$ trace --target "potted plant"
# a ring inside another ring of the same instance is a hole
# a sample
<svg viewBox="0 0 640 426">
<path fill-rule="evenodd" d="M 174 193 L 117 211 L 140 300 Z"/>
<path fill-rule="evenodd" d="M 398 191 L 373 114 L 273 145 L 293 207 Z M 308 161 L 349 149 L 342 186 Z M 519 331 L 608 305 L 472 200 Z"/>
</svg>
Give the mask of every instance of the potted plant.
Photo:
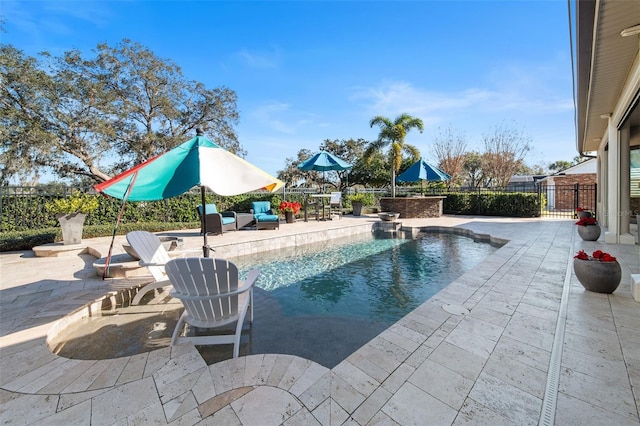
<svg viewBox="0 0 640 426">
<path fill-rule="evenodd" d="M 373 205 L 373 195 L 364 193 L 357 193 L 352 195 L 347 198 L 350 200 L 352 207 L 354 216 L 360 216 L 362 211 L 363 206 Z"/>
<path fill-rule="evenodd" d="M 578 226 L 578 233 L 584 241 L 595 241 L 599 238 L 601 233 L 601 229 L 597 221 L 594 217 L 589 216 L 581 218 L 578 222 L 574 223 Z"/>
<path fill-rule="evenodd" d="M 611 294 L 616 290 L 620 283 L 622 275 L 621 268 L 616 258 L 607 253 L 597 250 L 589 255 L 581 249 L 574 258 L 574 271 L 576 276 L 585 289 L 595 292 Z"/>
<path fill-rule="evenodd" d="M 297 202 L 292 202 L 282 201 L 279 206 L 279 210 L 284 213 L 286 222 L 289 223 L 294 223 L 294 215 L 298 214 L 301 208 L 301 203 Z"/>
<path fill-rule="evenodd" d="M 580 219 L 589 217 L 593 217 L 592 216 L 591 212 L 586 210 L 581 207 L 579 207 L 576 209 L 577 215 L 576 213 L 576 217 Z"/>
<path fill-rule="evenodd" d="M 94 196 L 83 193 L 76 193 L 68 197 L 56 199 L 46 202 L 45 207 L 48 212 L 56 214 L 61 227 L 63 239 L 63 244 L 67 245 L 72 244 L 77 244 L 81 243 L 83 225 L 87 214 L 96 210 L 99 205 L 98 199 Z"/>
</svg>

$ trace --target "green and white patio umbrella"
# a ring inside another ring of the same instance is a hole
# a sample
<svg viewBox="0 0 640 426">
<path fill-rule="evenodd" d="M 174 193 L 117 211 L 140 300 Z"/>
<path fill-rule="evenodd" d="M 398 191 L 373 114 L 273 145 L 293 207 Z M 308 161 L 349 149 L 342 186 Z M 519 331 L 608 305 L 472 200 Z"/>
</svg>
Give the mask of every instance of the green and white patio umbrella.
<svg viewBox="0 0 640 426">
<path fill-rule="evenodd" d="M 196 137 L 164 153 L 150 159 L 94 187 L 97 191 L 116 198 L 132 201 L 151 201 L 167 199 L 183 194 L 195 186 L 206 187 L 217 194 L 225 196 L 236 195 L 260 189 L 265 189 L 273 192 L 283 186 L 283 182 L 216 144 L 198 133 Z"/>
<path fill-rule="evenodd" d="M 205 187 L 217 194 L 225 196 L 236 195 L 262 189 L 274 192 L 285 184 L 283 182 L 216 144 L 203 136 L 202 131 L 198 129 L 197 136 L 164 153 L 150 159 L 106 181 L 94 186 L 96 191 L 121 200 L 125 201 L 153 201 L 171 198 L 184 193 L 197 186 L 201 187 L 202 205 L 205 206 Z M 203 218 L 204 245 L 203 249 L 204 255 L 208 255 L 206 224 Z"/>
</svg>

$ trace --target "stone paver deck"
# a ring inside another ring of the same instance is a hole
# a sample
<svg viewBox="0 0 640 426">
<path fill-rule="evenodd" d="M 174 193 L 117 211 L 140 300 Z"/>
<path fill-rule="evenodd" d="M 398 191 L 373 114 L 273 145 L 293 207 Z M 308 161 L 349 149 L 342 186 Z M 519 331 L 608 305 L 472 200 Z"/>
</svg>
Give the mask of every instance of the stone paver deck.
<svg viewBox="0 0 640 426">
<path fill-rule="evenodd" d="M 640 425 L 640 304 L 631 297 L 630 274 L 640 272 L 639 247 L 580 241 L 572 220 L 443 217 L 435 219 L 402 220 L 405 227 L 436 229 L 454 227 L 509 242 L 473 270 L 467 273 L 330 370 L 308 360 L 288 355 L 250 355 L 207 366 L 194 346 L 183 345 L 123 358 L 96 361 L 64 359 L 50 353 L 45 339 L 63 317 L 105 294 L 150 281 L 148 276 L 101 280 L 93 270 L 94 255 L 66 253 L 60 257 L 34 257 L 32 252 L 0 253 L 0 419 L 4 425 L 58 424 L 295 425 L 465 425 L 545 425 Z M 284 224 L 277 230 L 241 231 L 208 238 L 218 256 L 225 257 L 356 233 L 374 224 L 375 218 L 346 216 L 339 221 Z M 572 273 L 572 256 L 580 249 L 601 249 L 617 256 L 623 270 L 622 284 L 611 296 L 586 292 Z M 106 254 L 109 237 L 82 241 L 94 253 Z M 203 243 L 197 232 L 175 233 L 185 239 L 185 247 L 196 248 Z M 115 253 L 121 253 L 123 238 L 119 236 Z"/>
</svg>

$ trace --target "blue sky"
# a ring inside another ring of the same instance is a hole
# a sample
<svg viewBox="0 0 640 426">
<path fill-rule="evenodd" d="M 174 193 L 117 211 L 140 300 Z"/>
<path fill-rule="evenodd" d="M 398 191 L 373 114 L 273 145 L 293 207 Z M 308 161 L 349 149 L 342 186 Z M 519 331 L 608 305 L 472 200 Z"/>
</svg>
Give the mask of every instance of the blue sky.
<svg viewBox="0 0 640 426">
<path fill-rule="evenodd" d="M 406 112 L 425 121 L 424 133 L 410 132 L 406 141 L 418 147 L 425 159 L 434 160 L 432 148 L 437 129 L 450 127 L 465 134 L 469 149 L 482 150 L 481 137 L 502 123 L 516 126 L 532 139 L 532 149 L 525 161 L 532 166 L 576 157 L 567 4 L 565 0 L 530 1 L 290 1 L 234 1 L 25 1 L 1 0 L 0 13 L 5 20 L 2 42 L 12 44 L 31 56 L 44 49 L 56 54 L 76 47 L 89 56 L 98 43 L 116 44 L 125 38 L 141 43 L 161 58 L 171 59 L 181 67 L 186 79 L 201 81 L 208 87 L 226 86 L 237 93 L 240 121 L 236 131 L 250 161 L 272 174 L 284 168 L 286 157 L 294 157 L 301 147 L 316 151 L 323 140 L 358 138 L 375 141 L 379 128 L 369 128 L 369 120 L 378 114 L 392 118 Z"/>
</svg>

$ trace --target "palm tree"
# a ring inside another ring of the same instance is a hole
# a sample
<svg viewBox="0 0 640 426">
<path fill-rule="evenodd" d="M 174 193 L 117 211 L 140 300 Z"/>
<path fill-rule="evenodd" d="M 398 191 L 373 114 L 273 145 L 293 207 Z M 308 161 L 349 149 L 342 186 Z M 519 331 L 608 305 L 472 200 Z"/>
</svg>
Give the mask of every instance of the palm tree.
<svg viewBox="0 0 640 426">
<path fill-rule="evenodd" d="M 370 120 L 370 128 L 377 124 L 380 128 L 380 132 L 377 140 L 370 143 L 365 152 L 365 157 L 369 157 L 374 152 L 383 149 L 386 145 L 390 145 L 389 158 L 391 169 L 391 182 L 392 196 L 395 197 L 395 183 L 396 175 L 400 168 L 403 157 L 403 151 L 417 160 L 420 156 L 420 152 L 416 147 L 405 143 L 406 134 L 412 129 L 416 127 L 422 134 L 423 130 L 423 123 L 421 119 L 410 116 L 409 114 L 403 113 L 392 122 L 390 119 L 382 116 L 377 116 Z"/>
</svg>

